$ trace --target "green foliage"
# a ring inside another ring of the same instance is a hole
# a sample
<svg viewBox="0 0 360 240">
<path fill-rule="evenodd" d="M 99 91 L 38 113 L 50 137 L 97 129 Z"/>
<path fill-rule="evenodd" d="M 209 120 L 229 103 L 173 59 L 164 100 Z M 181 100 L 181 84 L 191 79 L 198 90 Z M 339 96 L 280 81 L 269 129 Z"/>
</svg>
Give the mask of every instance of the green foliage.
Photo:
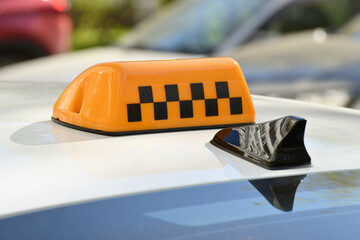
<svg viewBox="0 0 360 240">
<path fill-rule="evenodd" d="M 71 14 L 74 23 L 73 42 L 73 49 L 80 49 L 100 45 L 107 45 L 116 42 L 134 23 L 135 9 L 131 0 L 98 0 L 94 1 L 86 0 L 73 0 Z"/>
</svg>

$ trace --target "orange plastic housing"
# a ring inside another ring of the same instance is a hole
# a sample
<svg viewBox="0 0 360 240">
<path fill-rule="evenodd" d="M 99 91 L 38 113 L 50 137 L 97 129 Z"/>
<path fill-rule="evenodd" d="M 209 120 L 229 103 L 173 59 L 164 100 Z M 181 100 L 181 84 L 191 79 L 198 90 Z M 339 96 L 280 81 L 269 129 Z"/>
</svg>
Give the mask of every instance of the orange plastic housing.
<svg viewBox="0 0 360 240">
<path fill-rule="evenodd" d="M 93 66 L 82 73 L 69 85 L 56 102 L 53 109 L 53 120 L 61 124 L 84 130 L 112 135 L 118 135 L 136 133 L 198 128 L 210 128 L 255 122 L 255 112 L 252 100 L 243 74 L 237 62 L 229 58 L 204 58 L 202 59 L 195 59 L 152 61 L 122 62 L 104 63 Z"/>
</svg>

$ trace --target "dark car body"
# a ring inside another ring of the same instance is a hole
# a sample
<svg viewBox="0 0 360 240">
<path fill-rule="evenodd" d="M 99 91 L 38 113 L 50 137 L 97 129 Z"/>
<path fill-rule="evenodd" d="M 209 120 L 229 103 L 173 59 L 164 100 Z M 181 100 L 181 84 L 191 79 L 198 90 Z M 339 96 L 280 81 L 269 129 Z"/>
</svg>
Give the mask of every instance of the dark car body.
<svg viewBox="0 0 360 240">
<path fill-rule="evenodd" d="M 0 66 L 14 62 L 62 52 L 70 50 L 71 44 L 72 23 L 71 19 L 64 11 L 68 10 L 69 6 L 67 0 L 51 0 L 47 1 L 39 0 L 0 0 Z"/>
</svg>

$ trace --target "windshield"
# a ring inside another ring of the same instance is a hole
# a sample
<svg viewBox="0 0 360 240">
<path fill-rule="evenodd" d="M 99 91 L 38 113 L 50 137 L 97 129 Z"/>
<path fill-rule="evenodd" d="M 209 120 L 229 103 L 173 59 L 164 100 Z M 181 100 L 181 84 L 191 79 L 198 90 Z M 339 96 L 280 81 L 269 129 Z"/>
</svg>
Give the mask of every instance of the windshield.
<svg viewBox="0 0 360 240">
<path fill-rule="evenodd" d="M 138 29 L 133 37 L 130 47 L 151 49 L 157 50 L 196 53 L 210 53 L 222 42 L 237 29 L 242 26 L 253 17 L 260 7 L 264 5 L 265 0 L 197 0 L 195 1 L 182 1 L 168 11 L 161 17 L 147 23 Z"/>
<path fill-rule="evenodd" d="M 351 171 L 347 172 L 337 172 L 246 181 L 239 181 L 149 193 L 103 200 L 56 208 L 3 219 L 0 220 L 0 239 L 50 239 L 54 240 L 71 239 L 171 239 L 175 240 L 186 239 L 271 239 L 282 240 L 295 239 L 299 240 L 340 239 L 359 239 L 360 230 L 358 226 L 360 217 L 360 171 Z"/>
</svg>

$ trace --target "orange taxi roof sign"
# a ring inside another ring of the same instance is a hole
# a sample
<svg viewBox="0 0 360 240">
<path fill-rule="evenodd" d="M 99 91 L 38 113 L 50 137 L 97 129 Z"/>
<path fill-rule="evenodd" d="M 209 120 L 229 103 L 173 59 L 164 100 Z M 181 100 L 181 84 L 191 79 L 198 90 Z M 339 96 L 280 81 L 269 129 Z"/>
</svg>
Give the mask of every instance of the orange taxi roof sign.
<svg viewBox="0 0 360 240">
<path fill-rule="evenodd" d="M 61 124 L 78 129 L 110 135 L 119 135 L 136 133 L 191 129 L 211 128 L 236 125 L 255 122 L 255 112 L 252 100 L 243 74 L 237 62 L 230 58 L 203 58 L 199 59 L 123 62 L 102 63 L 89 68 L 79 75 L 65 90 L 54 105 L 53 112 L 53 120 Z"/>
</svg>

